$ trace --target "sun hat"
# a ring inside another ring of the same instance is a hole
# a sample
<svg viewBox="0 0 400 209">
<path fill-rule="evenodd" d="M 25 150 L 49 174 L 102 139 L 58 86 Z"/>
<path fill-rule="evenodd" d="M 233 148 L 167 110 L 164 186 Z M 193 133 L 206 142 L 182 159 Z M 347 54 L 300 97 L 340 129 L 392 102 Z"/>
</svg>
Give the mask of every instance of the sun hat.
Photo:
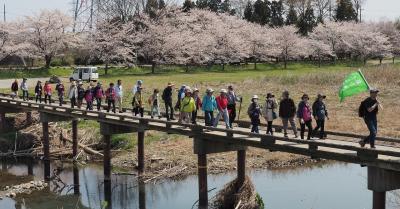
<svg viewBox="0 0 400 209">
<path fill-rule="evenodd" d="M 221 88 L 220 93 L 227 93 L 227 90 L 226 89 L 222 89 Z"/>
<path fill-rule="evenodd" d="M 207 88 L 209 89 L 206 89 L 206 93 L 213 93 L 215 91 L 211 88 Z"/>
<path fill-rule="evenodd" d="M 257 99 L 259 99 L 258 95 L 253 95 L 252 100 Z"/>
</svg>

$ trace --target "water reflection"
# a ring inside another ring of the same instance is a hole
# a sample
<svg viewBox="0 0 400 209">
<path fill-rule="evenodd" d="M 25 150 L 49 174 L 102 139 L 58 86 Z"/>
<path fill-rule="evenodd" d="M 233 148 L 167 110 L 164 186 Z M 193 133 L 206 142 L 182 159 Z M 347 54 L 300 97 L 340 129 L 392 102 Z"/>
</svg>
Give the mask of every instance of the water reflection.
<svg viewBox="0 0 400 209">
<path fill-rule="evenodd" d="M 5 199 L 0 202 L 0 209 L 33 209 L 54 208 L 73 209 L 80 208 L 101 209 L 105 207 L 109 209 L 164 209 L 168 208 L 179 209 L 189 209 L 198 198 L 197 187 L 197 176 L 192 176 L 180 181 L 168 181 L 158 184 L 139 184 L 135 176 L 112 176 L 111 181 L 105 182 L 103 178 L 103 170 L 101 166 L 92 165 L 81 167 L 70 164 L 52 165 L 50 188 L 46 191 L 36 192 L 30 195 L 20 196 L 15 200 Z M 371 192 L 366 189 L 366 169 L 356 165 L 338 164 L 286 170 L 266 170 L 256 171 L 249 174 L 254 182 L 256 189 L 265 201 L 267 207 L 272 209 L 287 208 L 306 209 L 315 208 L 322 209 L 343 208 L 362 209 L 369 208 L 371 204 Z M 19 161 L 12 163 L 3 163 L 1 167 L 9 173 L 19 177 L 32 173 L 35 180 L 44 179 L 44 163 L 35 163 L 28 166 L 29 163 Z M 209 194 L 210 198 L 226 183 L 235 177 L 235 172 L 225 175 L 212 175 L 208 176 L 209 188 L 218 188 Z"/>
</svg>

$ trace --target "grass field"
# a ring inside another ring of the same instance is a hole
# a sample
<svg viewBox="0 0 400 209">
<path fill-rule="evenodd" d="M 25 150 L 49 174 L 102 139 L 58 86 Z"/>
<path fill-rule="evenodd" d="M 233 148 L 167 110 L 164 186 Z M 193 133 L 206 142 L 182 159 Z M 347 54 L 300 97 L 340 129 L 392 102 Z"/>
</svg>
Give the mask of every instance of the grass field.
<svg viewBox="0 0 400 209">
<path fill-rule="evenodd" d="M 207 70 L 194 69 L 184 74 L 184 68 L 164 67 L 157 69 L 157 74 L 150 74 L 148 69 L 110 69 L 108 75 L 100 75 L 100 81 L 106 85 L 110 82 L 115 82 L 120 78 L 123 82 L 125 93 L 124 106 L 129 108 L 132 96 L 130 91 L 137 80 L 144 80 L 144 97 L 147 101 L 154 88 L 164 89 L 168 82 L 174 82 L 178 88 L 182 83 L 199 89 L 202 95 L 206 88 L 210 87 L 216 90 L 232 85 L 236 88 L 237 94 L 244 97 L 240 119 L 247 119 L 246 111 L 252 95 L 256 94 L 263 98 L 268 92 L 272 92 L 279 98 L 282 91 L 289 90 L 296 103 L 300 101 L 302 93 L 308 93 L 313 101 L 317 93 L 323 93 L 327 95 L 327 102 L 331 120 L 327 122 L 327 129 L 333 131 L 342 131 L 366 134 L 367 130 L 361 119 L 357 116 L 357 109 L 362 99 L 366 97 L 368 93 L 349 98 L 340 104 L 337 94 L 344 77 L 350 72 L 362 68 L 365 75 L 371 86 L 377 87 L 382 90 L 380 98 L 385 109 L 379 113 L 379 135 L 400 137 L 400 120 L 396 119 L 400 111 L 400 63 L 379 65 L 370 64 L 365 67 L 359 64 L 353 64 L 342 63 L 335 65 L 326 65 L 319 68 L 315 65 L 302 63 L 288 64 L 288 69 L 283 69 L 281 65 L 258 64 L 258 70 L 254 70 L 252 65 L 234 67 L 228 66 L 224 72 L 215 67 Z M 125 139 L 133 139 L 134 135 L 115 136 L 113 140 L 116 144 L 126 143 Z M 129 142 L 126 147 L 134 147 L 133 142 Z M 280 124 L 279 119 L 274 122 Z M 53 69 L 49 72 L 58 72 Z"/>
</svg>

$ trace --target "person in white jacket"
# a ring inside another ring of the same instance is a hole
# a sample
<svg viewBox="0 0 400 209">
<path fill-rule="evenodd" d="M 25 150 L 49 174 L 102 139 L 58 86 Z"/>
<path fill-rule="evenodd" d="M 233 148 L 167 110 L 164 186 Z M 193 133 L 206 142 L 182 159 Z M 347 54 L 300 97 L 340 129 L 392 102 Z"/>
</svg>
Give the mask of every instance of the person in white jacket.
<svg viewBox="0 0 400 209">
<path fill-rule="evenodd" d="M 122 82 L 123 81 L 119 80 L 118 79 L 117 84 L 114 88 L 116 93 L 116 101 L 118 108 L 119 112 L 122 113 L 123 113 L 123 109 L 122 105 L 123 101 L 123 91 Z"/>
<path fill-rule="evenodd" d="M 68 92 L 68 96 L 70 100 L 71 104 L 71 108 L 74 108 L 76 105 L 76 100 L 78 96 L 78 90 L 76 84 L 76 83 L 77 82 L 73 81 L 72 80 L 71 85 Z"/>
<path fill-rule="evenodd" d="M 23 101 L 28 101 L 29 99 L 28 87 L 27 80 L 26 78 L 23 78 L 23 80 L 20 86 L 20 88 L 22 91 L 22 97 Z"/>
<path fill-rule="evenodd" d="M 266 134 L 274 135 L 273 134 L 273 130 L 272 128 L 273 122 L 277 117 L 276 111 L 275 110 L 277 109 L 278 105 L 275 99 L 275 97 L 272 93 L 268 93 L 266 98 L 266 102 L 263 108 L 263 110 L 262 114 L 267 122 L 267 130 Z"/>
</svg>

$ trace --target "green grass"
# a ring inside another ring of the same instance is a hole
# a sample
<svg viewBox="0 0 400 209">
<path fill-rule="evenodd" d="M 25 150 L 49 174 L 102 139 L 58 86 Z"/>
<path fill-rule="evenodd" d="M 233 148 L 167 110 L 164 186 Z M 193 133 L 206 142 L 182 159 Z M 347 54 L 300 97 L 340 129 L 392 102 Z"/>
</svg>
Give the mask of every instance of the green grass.
<svg viewBox="0 0 400 209">
<path fill-rule="evenodd" d="M 49 77 L 53 75 L 61 76 L 62 77 L 66 76 L 70 76 L 72 71 L 70 68 L 64 67 L 52 67 L 54 68 L 46 69 L 42 68 L 38 69 L 23 69 L 13 70 L 15 69 L 9 70 L 0 70 L 0 79 L 7 79 L 24 78 L 24 77 L 28 78 L 32 78 Z"/>
</svg>

